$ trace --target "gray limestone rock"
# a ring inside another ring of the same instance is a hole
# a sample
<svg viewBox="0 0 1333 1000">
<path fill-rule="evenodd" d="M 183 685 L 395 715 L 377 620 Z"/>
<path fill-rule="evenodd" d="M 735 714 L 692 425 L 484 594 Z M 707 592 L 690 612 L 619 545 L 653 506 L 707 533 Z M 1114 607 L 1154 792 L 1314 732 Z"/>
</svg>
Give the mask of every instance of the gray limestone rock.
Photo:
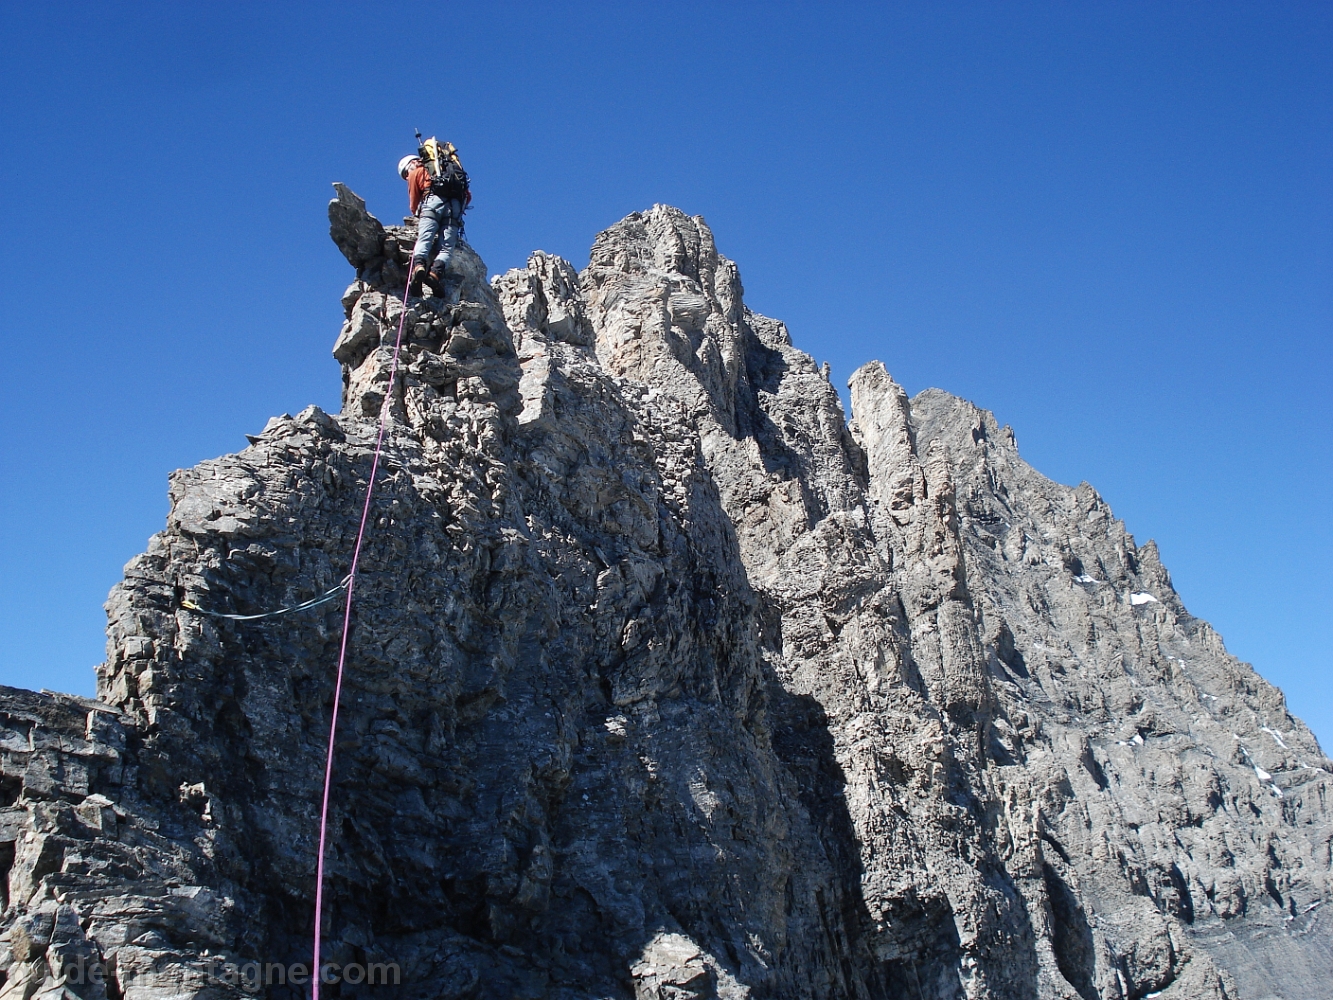
<svg viewBox="0 0 1333 1000">
<path fill-rule="evenodd" d="M 599 234 L 584 273 L 543 252 L 493 281 L 466 245 L 453 268 L 460 299 L 401 298 L 412 227 L 384 226 L 341 184 L 330 207 L 331 236 L 356 270 L 333 354 L 343 370 L 343 412 L 274 417 L 243 451 L 173 474 L 169 521 L 112 592 L 98 700 L 0 690 L 0 865 L 5 871 L 0 1000 L 63 996 L 100 1000 L 304 994 L 308 973 L 319 799 L 343 612 L 339 601 L 281 618 L 242 623 L 194 611 L 249 614 L 302 602 L 332 589 L 347 573 L 382 405 L 389 415 L 371 529 L 357 579 L 334 774 L 324 934 L 334 997 L 760 998 L 1285 998 L 1322 996 L 1333 966 L 1325 913 L 1332 900 L 1330 763 L 1281 697 L 1184 608 L 1152 543 L 1139 547 L 1089 486 L 1063 487 L 1035 473 L 989 414 L 935 389 L 910 399 L 877 362 L 852 376 L 850 422 L 826 370 L 792 345 L 785 327 L 746 308 L 737 267 L 719 254 L 704 220 L 658 205 Z"/>
</svg>

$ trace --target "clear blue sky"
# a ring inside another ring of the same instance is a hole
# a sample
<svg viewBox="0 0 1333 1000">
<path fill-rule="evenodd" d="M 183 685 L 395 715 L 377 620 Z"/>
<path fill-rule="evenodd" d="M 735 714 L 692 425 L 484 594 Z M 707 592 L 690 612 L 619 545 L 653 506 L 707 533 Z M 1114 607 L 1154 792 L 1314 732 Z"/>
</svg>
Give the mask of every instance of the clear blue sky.
<svg viewBox="0 0 1333 1000">
<path fill-rule="evenodd" d="M 349 270 L 326 236 L 331 180 L 347 181 L 386 220 L 403 213 L 405 196 L 393 168 L 417 126 L 455 141 L 476 181 L 469 236 L 494 273 L 520 264 L 537 247 L 584 264 L 593 235 L 631 211 L 662 201 L 707 217 L 722 251 L 739 262 L 750 307 L 788 322 L 796 342 L 844 379 L 862 362 L 879 358 L 911 392 L 938 385 L 996 411 L 1034 466 L 1063 483 L 1092 482 L 1140 541 L 1156 538 L 1185 602 L 1274 683 L 1333 750 L 1333 572 L 1333 5 L 1326 3 L 932 3 L 862 6 L 739 4 L 401 4 L 0 4 L 0 264 L 7 288 L 0 316 L 6 355 L 0 560 L 0 682 L 89 693 L 102 651 L 103 600 L 126 562 L 164 522 L 168 471 L 237 449 L 275 413 L 338 404 L 339 373 L 330 356 Z"/>
</svg>

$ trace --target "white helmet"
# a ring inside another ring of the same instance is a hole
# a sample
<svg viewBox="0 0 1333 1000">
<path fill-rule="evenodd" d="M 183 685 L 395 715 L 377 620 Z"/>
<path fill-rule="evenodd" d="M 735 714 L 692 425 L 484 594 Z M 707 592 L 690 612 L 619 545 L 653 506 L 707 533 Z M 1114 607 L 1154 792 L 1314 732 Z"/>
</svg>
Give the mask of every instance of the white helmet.
<svg viewBox="0 0 1333 1000">
<path fill-rule="evenodd" d="M 410 165 L 419 159 L 417 155 L 409 155 L 403 157 L 398 164 L 398 171 L 401 177 L 406 178 Z"/>
</svg>

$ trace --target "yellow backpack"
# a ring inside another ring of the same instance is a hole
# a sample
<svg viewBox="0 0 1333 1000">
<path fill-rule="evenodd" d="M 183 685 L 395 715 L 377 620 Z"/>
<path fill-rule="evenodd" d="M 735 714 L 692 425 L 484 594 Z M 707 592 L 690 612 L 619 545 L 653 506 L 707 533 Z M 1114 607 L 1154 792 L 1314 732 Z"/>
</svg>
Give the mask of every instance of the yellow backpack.
<svg viewBox="0 0 1333 1000">
<path fill-rule="evenodd" d="M 458 200 L 466 206 L 470 199 L 469 180 L 453 145 L 448 142 L 441 143 L 434 137 L 422 140 L 419 131 L 416 136 L 420 142 L 419 155 L 430 177 L 432 191 L 444 200 Z"/>
</svg>

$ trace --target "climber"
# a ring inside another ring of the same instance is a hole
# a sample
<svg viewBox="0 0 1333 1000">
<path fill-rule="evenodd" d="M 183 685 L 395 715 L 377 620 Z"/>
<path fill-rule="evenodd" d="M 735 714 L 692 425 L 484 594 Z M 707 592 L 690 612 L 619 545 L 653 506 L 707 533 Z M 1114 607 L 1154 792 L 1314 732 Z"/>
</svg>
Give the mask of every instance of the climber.
<svg viewBox="0 0 1333 1000">
<path fill-rule="evenodd" d="M 412 255 L 409 290 L 412 295 L 420 295 L 423 282 L 427 283 L 435 294 L 444 296 L 447 268 L 461 235 L 463 214 L 471 200 L 466 172 L 462 168 L 452 144 L 438 142 L 433 138 L 425 141 L 417 154 L 403 157 L 398 164 L 399 174 L 407 181 L 410 212 L 418 218 L 418 236 Z"/>
</svg>

